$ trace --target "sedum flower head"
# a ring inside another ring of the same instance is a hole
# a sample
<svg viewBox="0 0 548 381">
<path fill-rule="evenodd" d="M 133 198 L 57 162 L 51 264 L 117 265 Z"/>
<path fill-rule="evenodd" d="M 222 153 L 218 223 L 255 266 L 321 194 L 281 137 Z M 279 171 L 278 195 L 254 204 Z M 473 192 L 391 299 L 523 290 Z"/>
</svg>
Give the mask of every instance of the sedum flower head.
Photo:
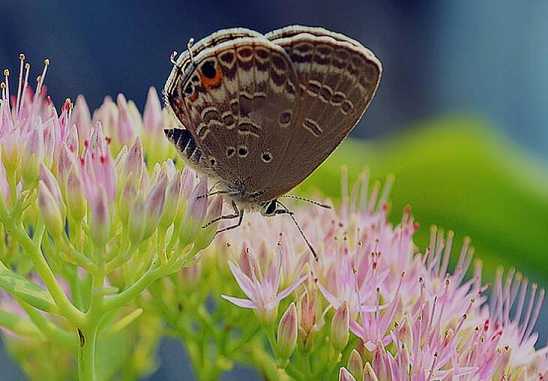
<svg viewBox="0 0 548 381">
<path fill-rule="evenodd" d="M 330 360 L 340 364 L 339 379 L 408 380 L 437 380 L 457 378 L 461 380 L 540 379 L 547 370 L 545 349 L 535 351 L 536 335 L 532 333 L 545 293 L 535 285 L 529 286 L 522 276 L 511 270 L 504 279 L 500 272 L 489 297 L 481 281 L 481 265 L 477 263 L 472 278 L 465 277 L 472 261 L 473 250 L 468 239 L 464 241 L 454 269 L 450 270 L 454 234 L 432 228 L 430 245 L 422 252 L 414 245 L 413 238 L 417 228 L 409 209 L 405 209 L 401 222 L 394 227 L 387 220 L 387 196 L 390 183 L 382 189 L 378 183 L 369 191 L 367 178 L 362 178 L 352 192 L 344 191 L 341 206 L 334 210 L 307 207 L 296 211 L 295 215 L 318 254 L 316 262 L 293 226 L 281 216 L 266 222 L 260 217 L 250 218 L 240 232 L 229 232 L 222 237 L 219 244 L 246 248 L 239 265 L 230 261 L 230 268 L 238 284 L 248 299 L 226 298 L 240 307 L 269 309 L 272 319 L 279 319 L 273 306 L 282 299 L 275 291 L 279 283 L 264 283 L 260 264 L 274 264 L 274 279 L 299 279 L 281 296 L 300 305 L 300 323 L 299 336 L 307 335 L 317 318 L 309 298 L 316 292 L 322 296 L 316 302 L 325 315 L 331 313 L 331 324 L 321 324 L 317 329 L 330 336 L 335 353 L 347 353 L 349 357 Z M 292 259 L 279 266 L 290 247 Z M 303 351 L 314 350 L 300 341 Z M 326 345 L 323 340 L 315 345 Z"/>
</svg>

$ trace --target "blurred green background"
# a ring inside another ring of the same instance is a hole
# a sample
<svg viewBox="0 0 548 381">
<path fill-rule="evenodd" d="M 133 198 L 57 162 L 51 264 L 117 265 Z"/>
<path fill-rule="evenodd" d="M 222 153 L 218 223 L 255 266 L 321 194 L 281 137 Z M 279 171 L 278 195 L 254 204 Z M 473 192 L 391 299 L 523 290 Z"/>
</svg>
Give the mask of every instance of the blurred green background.
<svg viewBox="0 0 548 381">
<path fill-rule="evenodd" d="M 497 266 L 516 267 L 531 279 L 548 286 L 548 170 L 498 134 L 484 121 L 460 118 L 448 118 L 425 122 L 413 129 L 395 136 L 366 142 L 356 139 L 344 143 L 321 168 L 302 184 L 302 192 L 319 192 L 338 199 L 340 192 L 340 167 L 347 167 L 351 182 L 367 167 L 371 177 L 382 181 L 389 175 L 395 175 L 396 180 L 391 193 L 392 221 L 397 224 L 404 206 L 410 204 L 417 220 L 421 225 L 418 236 L 418 243 L 423 246 L 428 242 L 429 226 L 434 225 L 455 231 L 457 237 L 471 236 L 478 255 L 484 261 L 486 274 L 491 279 Z"/>
</svg>

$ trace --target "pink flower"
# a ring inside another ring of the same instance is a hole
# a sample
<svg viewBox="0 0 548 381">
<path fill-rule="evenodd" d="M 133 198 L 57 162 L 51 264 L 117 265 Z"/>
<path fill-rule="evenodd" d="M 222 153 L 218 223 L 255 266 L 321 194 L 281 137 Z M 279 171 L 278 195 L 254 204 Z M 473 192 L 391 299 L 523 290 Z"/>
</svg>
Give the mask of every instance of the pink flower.
<svg viewBox="0 0 548 381">
<path fill-rule="evenodd" d="M 532 333 L 545 293 L 511 271 L 504 281 L 500 273 L 493 289 L 491 307 L 487 307 L 486 287 L 481 285 L 481 266 L 477 265 L 472 279 L 465 276 L 472 261 L 473 251 L 469 239 L 465 239 L 453 271 L 448 271 L 453 248 L 453 235 L 432 227 L 430 245 L 420 254 L 412 241 L 418 227 L 407 207 L 399 225 L 393 227 L 387 220 L 387 190 L 376 183 L 368 192 L 366 179 L 362 179 L 352 191 L 344 190 L 340 210 L 326 210 L 310 207 L 294 210 L 318 256 L 318 261 L 299 261 L 310 252 L 297 232 L 285 226 L 282 218 L 256 220 L 252 216 L 241 230 L 222 236 L 234 246 L 244 248 L 239 267 L 232 261 L 228 263 L 236 281 L 249 299 L 227 298 L 239 307 L 260 309 L 272 314 L 281 297 L 299 301 L 301 332 L 310 331 L 319 315 L 311 311 L 335 309 L 338 319 L 333 319 L 330 330 L 341 333 L 337 351 L 347 342 L 344 333 L 348 316 L 350 329 L 357 342 L 347 368 L 340 368 L 339 379 L 351 380 L 356 377 L 381 381 L 410 379 L 427 381 L 455 379 L 470 381 L 481 380 L 519 379 L 520 375 L 544 375 L 547 370 L 547 348 L 535 350 L 536 334 Z M 301 273 L 310 268 L 312 281 L 303 293 L 289 289 L 277 293 L 279 279 Z M 310 303 L 310 295 L 320 292 L 323 298 Z M 284 256 L 284 266 L 278 267 L 280 253 Z M 265 277 L 259 269 L 269 269 Z M 349 315 L 343 314 L 346 305 Z M 276 250 L 282 242 L 283 250 Z"/>
<path fill-rule="evenodd" d="M 242 268 L 232 261 L 228 261 L 230 269 L 242 291 L 245 293 L 248 299 L 244 299 L 225 295 L 221 296 L 236 305 L 245 308 L 255 309 L 258 315 L 264 322 L 269 323 L 273 321 L 276 317 L 279 302 L 290 294 L 307 278 L 306 274 L 297 279 L 288 287 L 281 291 L 279 289 L 281 273 L 281 260 L 280 256 L 275 256 L 269 266 L 268 265 L 265 274 L 254 256 L 249 256 L 250 265 L 249 274 L 245 273 Z"/>
</svg>

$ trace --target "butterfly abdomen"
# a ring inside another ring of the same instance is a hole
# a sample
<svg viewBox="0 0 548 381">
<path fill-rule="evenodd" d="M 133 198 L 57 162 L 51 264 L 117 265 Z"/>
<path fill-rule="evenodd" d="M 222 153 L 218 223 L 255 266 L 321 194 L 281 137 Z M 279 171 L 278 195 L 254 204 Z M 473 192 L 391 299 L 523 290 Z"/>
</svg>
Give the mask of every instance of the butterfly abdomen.
<svg viewBox="0 0 548 381">
<path fill-rule="evenodd" d="M 168 139 L 174 143 L 180 153 L 185 159 L 191 163 L 195 164 L 199 163 L 202 157 L 202 152 L 197 146 L 192 135 L 189 130 L 184 129 L 176 128 L 174 129 L 164 130 L 165 134 Z"/>
</svg>

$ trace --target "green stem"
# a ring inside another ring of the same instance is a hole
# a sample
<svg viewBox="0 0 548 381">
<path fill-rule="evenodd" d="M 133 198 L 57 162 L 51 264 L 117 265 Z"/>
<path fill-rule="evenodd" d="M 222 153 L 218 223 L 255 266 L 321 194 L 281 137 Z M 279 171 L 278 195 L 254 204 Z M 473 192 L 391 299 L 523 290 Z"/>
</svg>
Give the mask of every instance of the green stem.
<svg viewBox="0 0 548 381">
<path fill-rule="evenodd" d="M 79 331 L 80 339 L 78 358 L 78 363 L 79 381 L 96 381 L 95 363 L 96 343 L 98 331 L 98 324 L 87 329 Z"/>
<path fill-rule="evenodd" d="M 57 281 L 49 265 L 42 254 L 40 246 L 34 243 L 20 223 L 15 223 L 8 214 L 3 201 L 0 196 L 0 219 L 5 225 L 7 231 L 12 234 L 32 260 L 36 270 L 45 284 L 53 299 L 59 308 L 60 313 L 64 315 L 67 319 L 78 325 L 84 321 L 84 314 L 73 305 L 64 293 L 61 287 Z"/>
<path fill-rule="evenodd" d="M 97 272 L 92 274 L 92 285 L 90 299 L 90 306 L 88 311 L 85 315 L 85 324 L 79 329 L 78 333 L 80 337 L 80 342 L 78 358 L 79 381 L 96 381 L 95 365 L 96 343 L 100 325 L 102 320 L 107 312 L 104 307 L 104 295 L 103 288 L 105 276 L 104 262 L 100 261 Z"/>
</svg>

